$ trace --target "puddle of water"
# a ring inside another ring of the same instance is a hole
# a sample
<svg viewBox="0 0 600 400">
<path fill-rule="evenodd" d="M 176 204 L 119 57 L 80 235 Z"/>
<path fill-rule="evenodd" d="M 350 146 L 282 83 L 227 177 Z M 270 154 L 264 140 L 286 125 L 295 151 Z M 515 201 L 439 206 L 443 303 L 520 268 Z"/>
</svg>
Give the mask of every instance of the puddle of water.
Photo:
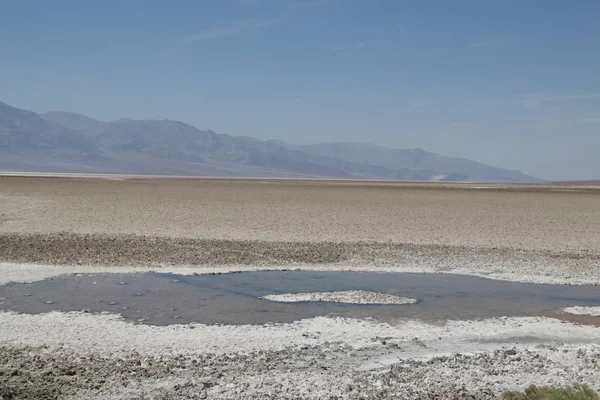
<svg viewBox="0 0 600 400">
<path fill-rule="evenodd" d="M 122 314 L 125 319 L 155 325 L 182 324 L 194 322 L 209 324 L 256 324 L 286 322 L 318 316 L 340 316 L 356 318 L 369 318 L 389 322 L 410 318 L 442 323 L 449 319 L 471 319 L 504 316 L 540 315 L 545 312 L 571 306 L 600 306 L 600 287 L 582 286 L 525 284 L 458 275 L 439 274 L 333 272 L 287 271 L 271 271 L 215 275 L 185 276 L 153 273 L 135 274 L 106 274 L 79 276 L 70 275 L 28 284 L 14 283 L 0 287 L 0 309 L 26 313 L 40 313 L 52 311 L 72 311 L 109 312 Z M 364 305 L 314 302 L 292 303 L 278 303 L 258 298 L 269 294 L 332 291 L 365 290 L 420 299 L 416 305 Z"/>
</svg>

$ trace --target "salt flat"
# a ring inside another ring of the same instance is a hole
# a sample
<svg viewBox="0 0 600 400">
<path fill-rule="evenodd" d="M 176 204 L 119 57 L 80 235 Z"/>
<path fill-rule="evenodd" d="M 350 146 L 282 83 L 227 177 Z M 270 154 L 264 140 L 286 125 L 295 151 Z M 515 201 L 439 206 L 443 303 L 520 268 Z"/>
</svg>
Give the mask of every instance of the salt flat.
<svg viewBox="0 0 600 400">
<path fill-rule="evenodd" d="M 458 273 L 529 282 L 577 284 L 600 284 L 600 191 L 593 187 L 284 180 L 243 180 L 142 178 L 52 177 L 0 177 L 0 283 L 32 281 L 63 274 L 156 271 L 192 274 L 264 269 L 283 269 L 430 272 Z M 501 390 L 536 384 L 587 383 L 598 389 L 600 367 L 597 363 L 600 328 L 541 316 L 488 319 L 477 321 L 448 321 L 437 326 L 413 320 L 392 324 L 341 318 L 313 318 L 292 323 L 255 326 L 180 325 L 153 327 L 129 324 L 115 316 L 81 312 L 28 315 L 0 311 L 0 396 L 41 397 L 58 392 L 65 398 L 323 398 L 333 395 L 342 398 L 495 398 Z"/>
<path fill-rule="evenodd" d="M 576 250 L 597 250 L 600 246 L 600 191 L 591 189 L 572 191 L 556 191 L 559 186 L 510 186 L 495 188 L 469 189 L 472 185 L 375 183 L 350 181 L 263 180 L 140 179 L 120 180 L 18 177 L 0 177 L 0 233 L 33 233 L 122 234 L 202 239 L 254 240 L 300 242 L 373 242 L 561 251 Z"/>
</svg>

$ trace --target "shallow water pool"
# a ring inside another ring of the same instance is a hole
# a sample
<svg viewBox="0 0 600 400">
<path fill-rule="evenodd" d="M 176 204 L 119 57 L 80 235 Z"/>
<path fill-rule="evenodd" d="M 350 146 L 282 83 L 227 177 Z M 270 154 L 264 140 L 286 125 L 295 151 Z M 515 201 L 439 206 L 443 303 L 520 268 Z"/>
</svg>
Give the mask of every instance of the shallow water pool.
<svg viewBox="0 0 600 400">
<path fill-rule="evenodd" d="M 87 311 L 96 313 L 106 311 L 123 315 L 125 319 L 141 323 L 160 325 L 192 323 L 221 324 L 255 324 L 287 322 L 318 316 L 339 316 L 357 318 L 369 318 L 389 322 L 410 318 L 442 323 L 450 319 L 471 319 L 502 316 L 518 316 L 533 315 L 574 305 L 600 306 L 600 287 L 588 286 L 525 284 L 458 275 L 440 274 L 285 271 L 264 271 L 226 274 L 190 276 L 157 273 L 125 274 L 69 275 L 28 284 L 13 283 L 0 287 L 0 308 L 25 313 L 41 313 L 51 311 Z M 318 302 L 280 303 L 259 299 L 270 294 L 332 291 L 365 290 L 415 298 L 420 301 L 413 305 L 361 305 Z"/>
</svg>

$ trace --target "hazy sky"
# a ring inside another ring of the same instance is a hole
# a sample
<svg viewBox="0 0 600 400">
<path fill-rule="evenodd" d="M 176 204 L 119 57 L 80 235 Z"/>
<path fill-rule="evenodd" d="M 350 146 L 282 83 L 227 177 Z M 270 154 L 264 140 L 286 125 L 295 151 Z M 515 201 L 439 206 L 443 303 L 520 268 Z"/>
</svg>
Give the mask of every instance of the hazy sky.
<svg viewBox="0 0 600 400">
<path fill-rule="evenodd" d="M 367 142 L 398 148 L 419 147 L 446 155 L 461 156 L 551 179 L 600 178 L 600 0 L 299 0 L 94 0 L 0 0 L 0 102 L 37 111 L 68 110 L 105 120 L 153 118 L 182 120 L 200 128 L 228 134 L 280 139 L 295 144 L 338 141 Z"/>
</svg>

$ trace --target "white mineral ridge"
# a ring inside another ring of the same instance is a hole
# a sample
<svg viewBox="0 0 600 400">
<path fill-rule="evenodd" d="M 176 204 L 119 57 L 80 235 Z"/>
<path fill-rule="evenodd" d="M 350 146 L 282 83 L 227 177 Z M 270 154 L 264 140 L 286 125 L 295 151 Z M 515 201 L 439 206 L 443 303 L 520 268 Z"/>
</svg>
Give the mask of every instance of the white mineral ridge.
<svg viewBox="0 0 600 400">
<path fill-rule="evenodd" d="M 357 304 L 393 304 L 397 305 L 408 304 L 417 304 L 417 299 L 392 295 L 388 294 L 361 290 L 351 290 L 349 291 L 315 292 L 309 293 L 290 293 L 264 296 L 263 298 L 275 302 L 327 302 Z"/>
<path fill-rule="evenodd" d="M 600 307 L 591 307 L 577 306 L 573 306 L 575 307 L 571 307 L 565 308 L 563 310 L 564 312 L 577 315 L 581 315 L 592 316 L 596 317 L 600 316 Z"/>
</svg>

